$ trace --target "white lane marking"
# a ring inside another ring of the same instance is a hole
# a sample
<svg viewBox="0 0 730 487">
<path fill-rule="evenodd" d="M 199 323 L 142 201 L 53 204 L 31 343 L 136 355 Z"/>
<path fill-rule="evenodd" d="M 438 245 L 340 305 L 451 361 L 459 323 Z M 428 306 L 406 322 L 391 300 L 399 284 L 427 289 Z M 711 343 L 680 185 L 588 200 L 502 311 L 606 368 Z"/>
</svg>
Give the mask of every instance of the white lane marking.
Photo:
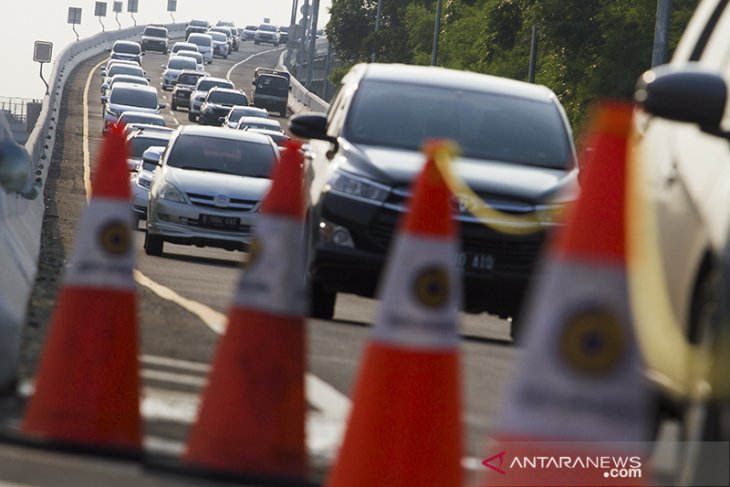
<svg viewBox="0 0 730 487">
<path fill-rule="evenodd" d="M 142 369 L 140 372 L 140 377 L 144 379 L 169 383 L 171 384 L 184 385 L 198 387 L 204 387 L 207 381 L 206 378 L 184 374 L 181 374 L 156 370 Z"/>
<path fill-rule="evenodd" d="M 207 373 L 211 370 L 211 366 L 209 364 L 200 362 L 195 362 L 182 359 L 175 359 L 166 357 L 143 354 L 139 356 L 139 360 L 144 364 L 164 366 L 172 367 L 196 372 Z"/>
<path fill-rule="evenodd" d="M 181 457 L 185 450 L 185 444 L 181 442 L 148 435 L 144 437 L 144 447 L 145 451 L 160 454 Z"/>
<path fill-rule="evenodd" d="M 308 444 L 317 445 L 321 448 L 326 444 L 328 451 L 336 451 L 342 438 L 346 416 L 342 411 L 349 410 L 350 400 L 332 386 L 310 373 L 305 373 L 305 380 L 308 402 L 321 412 L 321 414 L 308 414 Z M 222 334 L 225 329 L 227 322 L 226 316 L 199 302 L 185 298 L 174 291 L 152 280 L 135 268 L 134 273 L 135 279 L 139 284 L 148 288 L 162 298 L 177 304 L 198 317 L 203 323 L 218 334 Z M 83 103 L 84 109 L 84 132 L 83 136 L 84 172 L 85 181 L 89 178 L 90 170 L 89 142 L 88 91 L 92 77 L 102 63 L 96 64 L 89 74 L 87 80 Z M 323 415 L 326 422 L 332 422 L 338 426 L 326 428 L 310 427 L 310 422 L 313 426 L 317 421 L 321 421 Z M 255 54 L 236 64 L 230 69 L 227 76 L 239 65 L 254 57 L 265 53 L 283 49 L 279 48 Z M 90 181 L 86 187 L 87 201 L 91 193 Z"/>
<path fill-rule="evenodd" d="M 94 66 L 91 70 L 87 79 L 84 90 L 83 117 L 83 148 L 82 146 L 84 161 L 84 183 L 87 202 L 91 194 L 91 182 L 90 177 L 91 173 L 90 166 L 89 143 L 89 107 L 88 103 L 90 86 L 93 75 L 100 66 L 106 62 L 105 59 Z"/>
<path fill-rule="evenodd" d="M 253 54 L 235 64 L 227 71 L 226 76 L 227 79 L 230 79 L 233 71 L 240 65 L 247 62 L 256 57 L 267 53 L 279 51 L 284 49 L 284 47 L 280 47 L 278 48 L 272 49 Z"/>
</svg>

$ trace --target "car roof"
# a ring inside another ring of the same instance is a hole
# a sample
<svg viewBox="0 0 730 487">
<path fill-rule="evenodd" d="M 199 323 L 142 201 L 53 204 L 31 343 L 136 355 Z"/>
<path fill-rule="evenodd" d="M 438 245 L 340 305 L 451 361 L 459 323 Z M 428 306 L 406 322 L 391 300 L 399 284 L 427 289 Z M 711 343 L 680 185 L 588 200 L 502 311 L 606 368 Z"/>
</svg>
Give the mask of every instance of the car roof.
<svg viewBox="0 0 730 487">
<path fill-rule="evenodd" d="M 209 76 L 204 78 L 208 81 L 225 82 L 233 84 L 234 83 L 230 80 L 229 79 L 216 77 Z M 198 80 L 199 83 L 202 80 Z"/>
<path fill-rule="evenodd" d="M 227 88 L 215 86 L 217 87 L 210 88 L 209 93 L 214 91 L 218 92 L 231 93 L 245 95 L 241 90 L 234 88 Z"/>
<path fill-rule="evenodd" d="M 554 93 L 546 87 L 506 78 L 466 71 L 456 70 L 439 67 L 396 64 L 385 64 L 372 63 L 356 65 L 351 72 L 357 77 L 368 80 L 378 80 L 393 83 L 401 82 L 430 86 L 441 86 L 469 91 L 481 91 L 507 95 L 547 102 L 555 99 Z"/>
<path fill-rule="evenodd" d="M 118 40 L 114 42 L 114 45 L 134 45 L 139 46 L 141 45 L 137 42 L 133 41 L 122 40 Z"/>
<path fill-rule="evenodd" d="M 157 91 L 155 87 L 128 83 L 121 82 L 123 83 L 115 83 L 112 90 L 118 90 L 125 89 L 143 92 L 149 92 L 153 93 L 157 96 Z"/>
<path fill-rule="evenodd" d="M 131 111 L 126 111 L 121 114 L 120 117 L 129 117 L 129 116 L 145 118 L 154 119 L 160 119 L 164 121 L 163 115 L 146 112 Z"/>
<path fill-rule="evenodd" d="M 270 139 L 265 135 L 253 133 L 246 133 L 245 131 L 233 130 L 227 128 L 210 126 L 190 125 L 184 125 L 179 128 L 179 134 L 204 136 L 232 140 L 239 140 L 262 143 L 266 144 L 270 144 Z"/>
</svg>

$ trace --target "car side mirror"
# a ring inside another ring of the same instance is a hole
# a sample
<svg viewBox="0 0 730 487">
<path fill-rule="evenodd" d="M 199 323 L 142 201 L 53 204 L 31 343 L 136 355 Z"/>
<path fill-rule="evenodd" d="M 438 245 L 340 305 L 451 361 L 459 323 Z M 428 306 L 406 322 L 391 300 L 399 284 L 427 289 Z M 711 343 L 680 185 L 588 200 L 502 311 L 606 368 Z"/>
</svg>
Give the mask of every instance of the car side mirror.
<svg viewBox="0 0 730 487">
<path fill-rule="evenodd" d="M 156 166 L 160 166 L 160 162 L 165 149 L 165 147 L 161 146 L 152 146 L 144 151 L 142 158 L 144 163 L 153 164 Z"/>
<path fill-rule="evenodd" d="M 307 113 L 295 115 L 290 118 L 288 124 L 290 132 L 299 137 L 311 139 L 325 140 L 334 145 L 328 153 L 328 157 L 339 150 L 339 143 L 336 137 L 333 137 L 327 134 L 327 115 L 324 113 L 315 113 L 309 112 Z"/>
<path fill-rule="evenodd" d="M 167 106 L 167 104 L 165 103 L 159 103 L 158 106 L 159 109 L 161 110 L 166 108 Z"/>
<path fill-rule="evenodd" d="M 256 85 L 256 81 L 254 79 L 254 82 L 253 80 L 251 84 L 255 86 Z"/>
<path fill-rule="evenodd" d="M 166 68 L 166 65 L 161 65 L 161 68 L 164 69 Z"/>
<path fill-rule="evenodd" d="M 639 78 L 634 98 L 639 107 L 649 114 L 670 120 L 695 124 L 705 132 L 730 139 L 730 132 L 722 131 L 720 127 L 725 111 L 728 92 L 727 85 L 720 74 L 694 64 L 679 69 L 670 65 L 665 65 L 646 72 Z"/>
<path fill-rule="evenodd" d="M 101 102 L 102 104 L 106 104 L 108 100 L 108 96 L 104 95 L 105 96 L 101 96 Z"/>
</svg>

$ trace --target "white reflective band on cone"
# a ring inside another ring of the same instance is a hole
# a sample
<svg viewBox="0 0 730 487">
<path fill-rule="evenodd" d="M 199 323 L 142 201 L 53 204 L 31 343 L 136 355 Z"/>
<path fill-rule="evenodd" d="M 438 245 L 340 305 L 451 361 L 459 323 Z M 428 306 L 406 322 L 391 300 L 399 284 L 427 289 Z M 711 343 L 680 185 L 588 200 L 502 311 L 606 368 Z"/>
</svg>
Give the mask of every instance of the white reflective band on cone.
<svg viewBox="0 0 730 487">
<path fill-rule="evenodd" d="M 92 199 L 80 221 L 70 266 L 64 277 L 64 285 L 95 287 L 114 290 L 135 290 L 135 285 L 132 274 L 134 260 L 132 223 L 133 217 L 130 203 L 119 200 L 96 197 Z"/>
<path fill-rule="evenodd" d="M 458 249 L 454 239 L 432 239 L 425 237 L 402 234 L 397 240 L 385 268 L 385 279 L 381 284 L 379 294 L 382 301 L 376 319 L 374 331 L 374 340 L 407 348 L 431 350 L 453 349 L 457 347 L 459 340 L 457 325 L 459 307 L 461 303 L 461 280 L 456 271 L 454 259 Z"/>
<path fill-rule="evenodd" d="M 514 378 L 510 384 L 499 428 L 501 432 L 511 435 L 559 439 L 615 441 L 646 441 L 649 406 L 646 387 L 641 375 L 642 365 L 631 325 L 626 275 L 623 267 L 554 259 L 547 263 L 524 323 L 526 344 Z"/>
<path fill-rule="evenodd" d="M 260 214 L 255 223 L 255 238 L 249 250 L 249 259 L 238 285 L 234 303 L 236 307 L 241 307 L 283 315 L 302 316 L 306 315 L 305 270 L 303 226 L 301 222 L 290 218 Z"/>
</svg>

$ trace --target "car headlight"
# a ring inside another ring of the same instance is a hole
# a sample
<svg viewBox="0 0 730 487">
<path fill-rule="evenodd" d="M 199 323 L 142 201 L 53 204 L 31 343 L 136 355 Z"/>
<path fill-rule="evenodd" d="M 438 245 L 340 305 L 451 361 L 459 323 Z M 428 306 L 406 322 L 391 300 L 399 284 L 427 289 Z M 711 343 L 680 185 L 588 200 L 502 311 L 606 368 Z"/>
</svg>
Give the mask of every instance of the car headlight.
<svg viewBox="0 0 730 487">
<path fill-rule="evenodd" d="M 158 192 L 158 197 L 161 199 L 173 202 L 182 203 L 187 203 L 185 195 L 176 187 L 171 183 L 167 181 L 164 181 L 161 186 Z"/>
<path fill-rule="evenodd" d="M 389 189 L 387 186 L 376 183 L 373 181 L 338 170 L 334 172 L 328 184 L 329 190 L 355 197 L 380 202 L 385 201 L 388 195 Z"/>
<path fill-rule="evenodd" d="M 107 105 L 107 110 L 106 108 L 107 113 L 113 117 L 117 118 L 120 114 L 121 112 L 122 111 L 111 108 L 110 109 Z"/>
</svg>

